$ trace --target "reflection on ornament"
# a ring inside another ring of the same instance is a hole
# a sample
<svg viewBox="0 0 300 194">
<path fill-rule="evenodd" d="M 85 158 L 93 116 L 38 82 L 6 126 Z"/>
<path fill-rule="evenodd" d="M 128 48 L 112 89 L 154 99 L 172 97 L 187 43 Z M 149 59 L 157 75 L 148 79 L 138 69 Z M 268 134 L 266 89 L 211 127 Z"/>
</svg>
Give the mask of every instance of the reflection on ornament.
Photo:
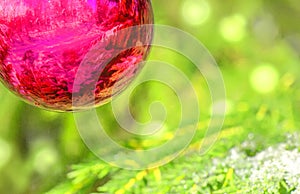
<svg viewBox="0 0 300 194">
<path fill-rule="evenodd" d="M 43 108 L 60 111 L 73 111 L 93 107 L 105 103 L 114 95 L 120 92 L 132 79 L 136 73 L 141 67 L 140 63 L 145 59 L 148 54 L 152 38 L 152 27 L 140 27 L 144 24 L 153 24 L 153 18 L 150 0 L 26 0 L 0 1 L 0 77 L 2 82 L 11 90 L 27 102 Z M 116 82 L 124 83 L 116 89 L 112 89 Z M 80 84 L 74 85 L 75 78 L 80 77 Z M 76 74 L 79 67 L 84 70 L 80 74 Z M 127 30 L 121 30 L 132 26 L 136 26 Z M 73 106 L 74 99 L 77 106 Z"/>
</svg>

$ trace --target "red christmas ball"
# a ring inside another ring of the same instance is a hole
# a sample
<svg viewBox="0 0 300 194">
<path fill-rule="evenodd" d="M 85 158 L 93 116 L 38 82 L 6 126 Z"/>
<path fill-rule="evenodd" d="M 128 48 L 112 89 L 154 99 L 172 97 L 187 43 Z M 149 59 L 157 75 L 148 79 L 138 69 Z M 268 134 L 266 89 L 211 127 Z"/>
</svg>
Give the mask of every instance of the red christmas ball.
<svg viewBox="0 0 300 194">
<path fill-rule="evenodd" d="M 98 106 L 110 100 L 112 96 L 120 92 L 130 82 L 141 67 L 141 63 L 148 54 L 152 38 L 152 26 L 143 24 L 153 24 L 153 15 L 150 0 L 27 0 L 11 0 L 9 1 L 0 1 L 0 79 L 9 89 L 26 101 L 39 107 L 59 111 L 73 111 Z"/>
</svg>

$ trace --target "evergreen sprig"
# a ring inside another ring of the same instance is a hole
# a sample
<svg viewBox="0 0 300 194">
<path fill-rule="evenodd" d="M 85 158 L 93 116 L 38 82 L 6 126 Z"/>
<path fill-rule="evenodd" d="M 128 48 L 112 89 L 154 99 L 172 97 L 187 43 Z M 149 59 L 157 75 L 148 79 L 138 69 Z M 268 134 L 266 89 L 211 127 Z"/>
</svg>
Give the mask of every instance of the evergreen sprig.
<svg viewBox="0 0 300 194">
<path fill-rule="evenodd" d="M 241 102 L 234 114 L 228 115 L 218 139 L 212 149 L 205 154 L 199 154 L 199 146 L 203 146 L 204 138 L 210 138 L 210 136 L 205 137 L 205 129 L 209 121 L 200 122 L 198 131 L 191 145 L 181 156 L 169 163 L 158 168 L 138 171 L 120 169 L 98 160 L 92 162 L 73 166 L 73 171 L 68 174 L 68 181 L 56 187 L 49 194 L 98 193 L 135 194 L 147 193 L 164 194 L 190 193 L 194 194 L 203 193 L 212 193 L 216 194 L 231 193 L 280 193 L 295 194 L 300 193 L 300 136 L 297 129 L 300 124 L 298 120 L 299 114 L 298 110 L 293 109 L 296 96 L 292 94 L 295 90 L 291 88 L 282 88 L 292 93 L 287 97 L 282 97 L 280 90 L 275 97 L 264 99 L 255 99 Z"/>
</svg>

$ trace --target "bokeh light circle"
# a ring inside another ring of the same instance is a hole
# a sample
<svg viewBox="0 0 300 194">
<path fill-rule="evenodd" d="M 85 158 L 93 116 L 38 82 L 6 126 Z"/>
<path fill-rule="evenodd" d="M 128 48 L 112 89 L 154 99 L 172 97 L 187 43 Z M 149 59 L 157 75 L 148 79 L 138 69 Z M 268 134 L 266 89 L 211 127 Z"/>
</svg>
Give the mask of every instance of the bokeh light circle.
<svg viewBox="0 0 300 194">
<path fill-rule="evenodd" d="M 204 0 L 185 0 L 184 2 L 183 0 L 182 11 L 182 16 L 186 23 L 195 26 L 203 24 L 209 17 L 210 15 L 210 5 Z"/>
<path fill-rule="evenodd" d="M 273 91 L 277 85 L 279 80 L 279 74 L 277 69 L 273 66 L 269 64 L 264 63 L 254 69 L 250 75 L 250 82 L 253 89 L 259 93 L 265 94 Z"/>
<path fill-rule="evenodd" d="M 224 39 L 230 42 L 236 42 L 240 41 L 245 37 L 246 33 L 246 28 L 247 22 L 243 15 L 238 14 L 234 14 L 236 15 L 229 16 L 221 20 L 219 27 L 220 32 Z"/>
</svg>

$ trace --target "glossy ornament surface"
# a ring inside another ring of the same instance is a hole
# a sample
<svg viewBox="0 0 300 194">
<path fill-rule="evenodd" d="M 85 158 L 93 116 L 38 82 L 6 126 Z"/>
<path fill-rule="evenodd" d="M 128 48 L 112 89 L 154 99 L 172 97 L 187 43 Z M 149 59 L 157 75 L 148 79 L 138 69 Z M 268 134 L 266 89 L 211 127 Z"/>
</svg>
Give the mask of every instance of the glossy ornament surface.
<svg viewBox="0 0 300 194">
<path fill-rule="evenodd" d="M 12 91 L 26 101 L 39 107 L 59 111 L 74 111 L 93 107 L 104 103 L 110 100 L 112 96 L 124 89 L 141 67 L 141 63 L 148 54 L 152 37 L 152 26 L 140 27 L 144 24 L 153 24 L 153 18 L 150 0 L 0 0 L 0 79 Z M 121 30 L 132 26 L 136 26 L 127 30 Z M 118 86 L 113 88 L 118 81 Z"/>
</svg>

